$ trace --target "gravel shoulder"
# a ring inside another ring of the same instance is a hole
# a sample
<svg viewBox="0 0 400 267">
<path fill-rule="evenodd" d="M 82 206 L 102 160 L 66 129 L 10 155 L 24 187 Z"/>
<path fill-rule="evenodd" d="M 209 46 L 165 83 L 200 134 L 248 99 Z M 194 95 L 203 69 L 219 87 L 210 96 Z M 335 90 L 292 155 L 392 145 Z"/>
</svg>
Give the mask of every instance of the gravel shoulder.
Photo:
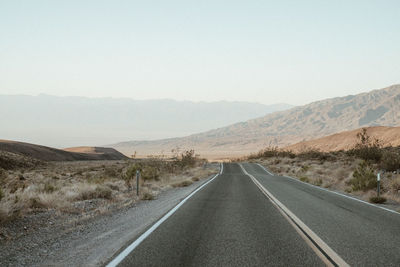
<svg viewBox="0 0 400 267">
<path fill-rule="evenodd" d="M 195 182 L 187 187 L 171 188 L 161 192 L 153 201 L 141 201 L 116 210 L 107 210 L 95 216 L 89 215 L 85 218 L 76 218 L 70 214 L 57 214 L 52 211 L 33 214 L 12 224 L 13 238 L 9 237 L 7 226 L 3 226 L 0 232 L 0 262 L 2 266 L 102 266 L 107 262 L 120 250 L 139 235 L 195 189 L 212 177 Z"/>
</svg>

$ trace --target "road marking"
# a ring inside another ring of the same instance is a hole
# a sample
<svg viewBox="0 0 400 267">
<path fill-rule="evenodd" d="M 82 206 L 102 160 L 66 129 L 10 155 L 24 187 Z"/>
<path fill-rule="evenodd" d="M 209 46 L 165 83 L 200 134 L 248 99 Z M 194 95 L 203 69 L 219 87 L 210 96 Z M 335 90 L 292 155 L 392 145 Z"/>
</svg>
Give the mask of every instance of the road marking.
<svg viewBox="0 0 400 267">
<path fill-rule="evenodd" d="M 328 266 L 350 266 L 346 262 L 317 235 L 283 204 L 268 191 L 253 175 L 249 174 L 241 164 L 239 164 L 244 174 L 250 177 L 251 179 L 265 196 L 273 203 L 306 242 L 316 253 Z"/>
<path fill-rule="evenodd" d="M 274 176 L 274 174 L 266 169 L 265 167 L 258 163 L 256 164 L 261 167 L 264 171 L 268 173 L 269 175 Z"/>
<path fill-rule="evenodd" d="M 116 257 L 109 263 L 105 266 L 108 267 L 115 267 L 127 256 L 137 247 L 155 230 L 166 220 L 172 215 L 189 199 L 195 194 L 220 175 L 222 174 L 223 168 L 223 163 L 221 163 L 220 168 L 220 172 L 213 177 L 211 179 L 200 186 L 185 198 L 166 214 L 154 224 L 144 233 L 140 236 L 132 243 L 126 248 Z"/>
<path fill-rule="evenodd" d="M 379 206 L 360 199 L 350 196 L 344 194 L 339 192 L 329 190 L 325 188 L 320 187 L 312 184 L 301 181 L 295 178 L 288 176 L 284 175 L 281 177 L 284 177 L 309 186 L 328 192 L 344 197 L 350 199 L 366 204 L 373 207 L 382 209 L 386 211 L 400 215 L 400 213 L 394 210 Z M 259 166 L 270 175 L 272 176 L 276 176 L 274 174 L 268 171 L 265 167 L 260 164 L 256 164 Z"/>
</svg>

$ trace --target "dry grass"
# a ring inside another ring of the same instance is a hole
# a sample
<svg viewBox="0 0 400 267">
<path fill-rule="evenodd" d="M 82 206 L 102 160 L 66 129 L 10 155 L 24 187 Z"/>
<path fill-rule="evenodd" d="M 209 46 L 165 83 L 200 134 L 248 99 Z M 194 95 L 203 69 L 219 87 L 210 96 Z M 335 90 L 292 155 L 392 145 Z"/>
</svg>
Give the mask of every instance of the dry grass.
<svg viewBox="0 0 400 267">
<path fill-rule="evenodd" d="M 276 158 L 269 158 L 256 160 L 272 170 L 274 173 L 295 177 L 305 182 L 331 189 L 345 191 L 348 187 L 346 183 L 350 180 L 354 169 L 357 165 L 357 161 L 347 162 L 346 160 L 324 161 L 316 159 L 304 159 L 296 157 L 294 158 Z"/>
<path fill-rule="evenodd" d="M 189 180 L 185 180 L 177 183 L 172 184 L 173 187 L 186 187 L 194 183 L 192 182 L 194 181 Z"/>
<path fill-rule="evenodd" d="M 298 157 L 291 158 L 287 157 L 274 157 L 258 159 L 253 159 L 252 161 L 260 163 L 267 167 L 273 172 L 280 175 L 287 175 L 308 183 L 338 191 L 350 193 L 367 201 L 375 200 L 376 190 L 358 191 L 353 190 L 350 182 L 353 177 L 354 172 L 362 160 L 343 154 L 336 154 L 334 158 L 328 160 L 310 159 L 306 159 Z M 393 202 L 400 203 L 400 174 L 391 173 L 387 173 L 382 176 L 381 188 L 382 196 Z M 372 165 L 372 168 L 378 169 L 378 165 Z"/>
<path fill-rule="evenodd" d="M 128 205 L 140 199 L 147 200 L 154 199 L 160 191 L 179 185 L 190 184 L 201 178 L 205 178 L 218 171 L 216 168 L 203 168 L 204 161 L 197 161 L 190 167 L 182 167 L 174 169 L 170 172 L 160 172 L 157 179 L 141 179 L 140 190 L 140 197 L 136 196 L 136 185 L 134 181 L 126 179 L 126 174 L 132 165 L 136 164 L 138 160 L 128 160 L 126 161 L 97 161 L 63 162 L 46 163 L 36 168 L 15 168 L 11 170 L 0 169 L 0 222 L 17 218 L 26 214 L 52 209 L 64 212 L 78 213 L 87 209 L 88 201 L 95 201 L 100 205 L 92 205 L 89 209 L 107 210 L 108 206 Z M 153 164 L 151 159 L 144 161 L 144 165 Z"/>
</svg>

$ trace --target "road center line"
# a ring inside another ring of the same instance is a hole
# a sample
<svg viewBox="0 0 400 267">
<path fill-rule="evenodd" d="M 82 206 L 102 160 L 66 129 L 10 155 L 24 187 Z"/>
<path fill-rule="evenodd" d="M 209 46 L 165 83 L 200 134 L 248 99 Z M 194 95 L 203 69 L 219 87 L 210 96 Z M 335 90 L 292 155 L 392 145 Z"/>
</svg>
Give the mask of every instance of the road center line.
<svg viewBox="0 0 400 267">
<path fill-rule="evenodd" d="M 213 177 L 211 179 L 200 186 L 185 198 L 166 214 L 154 224 L 145 232 L 126 248 L 116 257 L 110 262 L 105 266 L 107 267 L 115 267 L 121 262 L 137 247 L 155 230 L 166 220 L 172 215 L 189 199 L 195 194 L 220 175 L 222 174 L 223 170 L 223 163 L 221 163 L 220 168 L 220 172 Z"/>
<path fill-rule="evenodd" d="M 251 179 L 265 196 L 271 201 L 274 205 L 284 216 L 306 242 L 316 253 L 323 261 L 323 262 L 329 266 L 350 266 L 332 249 L 318 236 L 306 225 L 293 213 L 266 189 L 253 175 L 249 174 L 241 164 L 239 164 L 244 174 L 250 177 Z"/>
</svg>

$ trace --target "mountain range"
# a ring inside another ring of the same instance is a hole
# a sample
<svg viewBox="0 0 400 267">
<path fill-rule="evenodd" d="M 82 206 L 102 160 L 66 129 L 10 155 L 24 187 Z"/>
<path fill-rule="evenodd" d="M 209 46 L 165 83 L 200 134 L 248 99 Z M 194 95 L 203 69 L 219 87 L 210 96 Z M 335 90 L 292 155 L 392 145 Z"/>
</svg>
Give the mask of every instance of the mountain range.
<svg viewBox="0 0 400 267">
<path fill-rule="evenodd" d="M 261 116 L 273 112 L 290 108 L 292 106 L 285 104 L 265 105 L 256 103 L 240 102 L 196 102 L 168 100 L 135 100 L 127 98 L 98 98 L 76 97 L 61 97 L 46 95 L 31 96 L 19 95 L 0 95 L 0 139 L 16 140 L 59 148 L 81 146 L 100 146 L 125 140 L 149 140 L 172 137 L 183 136 L 204 131 L 218 127 Z"/>
<path fill-rule="evenodd" d="M 344 131 L 352 130 L 368 126 L 400 126 L 400 85 L 394 85 L 389 87 L 360 94 L 333 98 L 315 102 L 302 106 L 295 107 L 288 110 L 276 112 L 257 118 L 237 123 L 224 127 L 180 138 L 174 138 L 151 141 L 132 141 L 117 143 L 110 146 L 124 153 L 129 155 L 136 151 L 138 155 L 161 154 L 170 154 L 172 149 L 178 150 L 193 149 L 201 155 L 210 158 L 221 158 L 243 156 L 269 146 L 275 146 L 282 147 L 299 142 L 317 138 Z"/>
</svg>

